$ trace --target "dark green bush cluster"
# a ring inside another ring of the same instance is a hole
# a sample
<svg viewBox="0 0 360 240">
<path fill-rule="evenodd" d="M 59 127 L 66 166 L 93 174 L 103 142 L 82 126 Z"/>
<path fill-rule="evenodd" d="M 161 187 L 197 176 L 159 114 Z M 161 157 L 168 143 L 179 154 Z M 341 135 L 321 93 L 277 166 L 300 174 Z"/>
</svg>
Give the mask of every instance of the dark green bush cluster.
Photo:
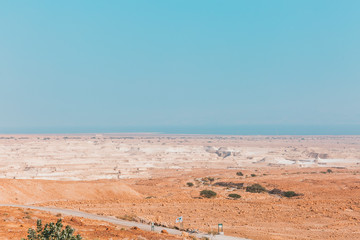
<svg viewBox="0 0 360 240">
<path fill-rule="evenodd" d="M 297 196 L 299 196 L 299 194 L 298 194 L 293 191 L 287 191 L 285 192 L 284 192 L 281 194 L 285 197 L 289 198 Z"/>
<path fill-rule="evenodd" d="M 322 171 L 319 173 L 325 174 L 329 173 L 333 173 L 334 172 L 330 169 L 325 170 L 327 171 Z"/>
<path fill-rule="evenodd" d="M 230 194 L 227 196 L 234 199 L 238 199 L 242 197 L 238 194 Z"/>
<path fill-rule="evenodd" d="M 243 176 L 243 173 L 240 171 L 235 174 L 238 176 Z"/>
<path fill-rule="evenodd" d="M 286 197 L 289 198 L 297 196 L 299 196 L 302 194 L 299 194 L 293 191 L 283 191 L 279 189 L 274 188 L 273 190 L 269 191 L 269 194 L 273 194 Z"/>
<path fill-rule="evenodd" d="M 217 182 L 213 185 L 215 186 L 219 186 L 223 187 L 232 188 L 242 189 L 244 184 L 245 183 L 241 183 L 227 182 Z"/>
<path fill-rule="evenodd" d="M 207 198 L 211 198 L 216 197 L 217 194 L 215 194 L 217 193 L 211 190 L 203 190 L 200 192 L 200 196 Z"/>
<path fill-rule="evenodd" d="M 187 186 L 190 187 L 194 186 L 195 185 L 191 182 L 187 182 Z"/>
<path fill-rule="evenodd" d="M 254 184 L 250 186 L 247 186 L 246 188 L 246 192 L 257 193 L 265 192 L 267 190 L 264 187 L 259 184 Z"/>
<path fill-rule="evenodd" d="M 202 181 L 206 182 L 210 182 L 210 183 L 214 181 L 215 180 L 214 177 L 204 177 L 206 178 L 202 178 Z"/>
<path fill-rule="evenodd" d="M 277 195 L 282 195 L 283 194 L 282 190 L 275 188 L 271 190 L 267 193 Z"/>
<path fill-rule="evenodd" d="M 31 228 L 28 229 L 28 234 L 27 238 L 22 240 L 80 240 L 83 238 L 79 235 L 75 236 L 73 235 L 75 231 L 75 230 L 68 225 L 63 230 L 63 226 L 62 221 L 60 218 L 56 223 L 57 224 L 52 223 L 52 222 L 43 226 L 41 220 L 37 220 L 37 229 L 35 230 Z"/>
</svg>

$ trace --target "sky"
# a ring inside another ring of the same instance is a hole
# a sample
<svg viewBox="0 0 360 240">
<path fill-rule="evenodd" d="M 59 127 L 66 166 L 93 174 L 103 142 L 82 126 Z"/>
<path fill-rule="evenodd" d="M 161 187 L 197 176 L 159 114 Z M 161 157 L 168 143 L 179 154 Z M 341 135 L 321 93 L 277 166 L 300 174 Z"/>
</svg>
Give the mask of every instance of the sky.
<svg viewBox="0 0 360 240">
<path fill-rule="evenodd" d="M 307 0 L 279 1 L 204 0 L 112 1 L 69 0 L 59 1 L 10 1 L 0 0 L 0 133 L 110 132 L 133 131 L 159 131 L 185 133 L 232 133 L 239 129 L 251 134 L 248 125 L 255 134 L 265 133 L 274 134 L 273 127 L 291 129 L 285 133 L 332 134 L 337 127 L 335 133 L 360 134 L 360 1 Z M 264 131 L 255 131 L 256 126 L 263 126 Z"/>
</svg>

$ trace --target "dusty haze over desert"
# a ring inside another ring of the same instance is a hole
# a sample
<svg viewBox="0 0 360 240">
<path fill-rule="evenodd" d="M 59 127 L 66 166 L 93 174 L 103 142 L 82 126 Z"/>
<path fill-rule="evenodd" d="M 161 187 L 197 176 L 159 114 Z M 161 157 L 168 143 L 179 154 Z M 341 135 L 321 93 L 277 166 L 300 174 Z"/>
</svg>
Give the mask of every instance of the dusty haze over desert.
<svg viewBox="0 0 360 240">
<path fill-rule="evenodd" d="M 153 177 L 152 171 L 163 169 L 169 169 L 187 171 L 194 169 L 218 169 L 271 168 L 348 167 L 357 167 L 360 159 L 360 136 L 271 136 L 181 135 L 137 134 L 85 134 L 81 135 L 6 135 L 0 136 L 0 173 L 2 178 L 63 180 L 86 180 L 109 179 L 144 178 Z"/>
</svg>

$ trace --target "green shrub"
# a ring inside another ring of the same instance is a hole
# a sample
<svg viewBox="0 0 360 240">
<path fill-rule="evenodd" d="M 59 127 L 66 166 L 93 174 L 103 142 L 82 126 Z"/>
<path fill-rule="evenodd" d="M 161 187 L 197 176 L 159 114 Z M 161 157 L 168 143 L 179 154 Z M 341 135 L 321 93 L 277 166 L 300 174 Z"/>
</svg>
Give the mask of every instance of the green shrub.
<svg viewBox="0 0 360 240">
<path fill-rule="evenodd" d="M 284 196 L 288 198 L 294 197 L 295 196 L 299 196 L 299 194 L 298 194 L 293 191 L 285 191 L 287 192 L 283 192 L 283 196 Z"/>
<path fill-rule="evenodd" d="M 37 226 L 36 230 L 35 230 L 31 228 L 28 229 L 28 234 L 27 239 L 22 239 L 25 240 L 80 240 L 83 238 L 79 235 L 74 236 L 73 233 L 76 231 L 68 225 L 63 229 L 62 219 L 58 219 L 58 220 L 55 224 L 51 222 L 50 223 L 43 226 L 41 220 L 39 220 L 41 219 L 37 220 Z"/>
<path fill-rule="evenodd" d="M 215 186 L 219 186 L 223 187 L 232 188 L 242 189 L 244 184 L 245 183 L 241 183 L 225 182 L 217 182 L 213 185 Z"/>
<path fill-rule="evenodd" d="M 187 182 L 187 186 L 190 187 L 194 186 L 195 185 L 191 182 Z"/>
<path fill-rule="evenodd" d="M 283 193 L 280 189 L 275 188 L 268 192 L 269 194 L 280 195 L 280 196 L 284 194 Z"/>
<path fill-rule="evenodd" d="M 234 199 L 238 199 L 242 197 L 238 194 L 230 194 L 227 196 Z"/>
<path fill-rule="evenodd" d="M 216 197 L 217 194 L 215 194 L 217 193 L 211 190 L 203 190 L 200 192 L 200 196 L 207 198 L 211 198 Z"/>
<path fill-rule="evenodd" d="M 327 169 L 327 173 L 332 173 L 333 171 L 331 169 Z"/>
<path fill-rule="evenodd" d="M 251 177 L 256 177 L 256 174 L 251 174 Z"/>
<path fill-rule="evenodd" d="M 201 179 L 203 182 L 213 182 L 215 180 L 214 177 L 205 177 Z"/>
<path fill-rule="evenodd" d="M 239 176 L 243 176 L 243 174 L 240 170 L 240 172 L 237 172 L 236 175 Z"/>
<path fill-rule="evenodd" d="M 214 177 L 207 177 L 207 179 L 211 182 L 213 182 L 215 180 Z"/>
<path fill-rule="evenodd" d="M 203 184 L 208 186 L 212 184 L 212 182 L 216 179 L 213 177 L 203 177 L 205 178 L 201 178 L 202 185 Z"/>
<path fill-rule="evenodd" d="M 250 186 L 247 186 L 246 188 L 246 192 L 257 193 L 265 192 L 267 190 L 264 187 L 259 184 L 254 184 Z"/>
</svg>

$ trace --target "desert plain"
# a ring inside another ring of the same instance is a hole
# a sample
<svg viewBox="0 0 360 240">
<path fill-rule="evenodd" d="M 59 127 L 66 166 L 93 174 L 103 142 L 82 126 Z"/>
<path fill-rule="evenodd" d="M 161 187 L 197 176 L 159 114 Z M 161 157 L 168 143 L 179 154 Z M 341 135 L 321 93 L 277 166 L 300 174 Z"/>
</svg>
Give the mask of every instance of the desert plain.
<svg viewBox="0 0 360 240">
<path fill-rule="evenodd" d="M 184 229 L 196 229 L 201 232 L 216 232 L 218 224 L 223 223 L 225 235 L 254 239 L 360 239 L 360 136 L 239 136 L 140 134 L 84 134 L 80 135 L 0 135 L 0 204 L 19 204 L 70 209 L 137 222 L 154 223 L 172 228 L 181 226 L 174 221 L 182 215 Z M 19 239 L 26 236 L 26 231 L 30 226 L 34 227 L 38 218 L 55 221 L 61 217 L 87 239 L 181 239 L 177 236 L 147 232 L 83 218 L 59 216 L 44 211 L 32 211 L 11 207 L 0 207 L 0 239 Z M 267 192 L 274 189 L 282 191 L 293 191 L 299 195 L 290 198 Z M 259 184 L 268 190 L 260 193 L 247 192 L 245 188 L 253 184 Z M 201 190 L 213 190 L 217 195 L 213 198 L 200 197 Z M 241 195 L 238 199 L 231 198 L 229 194 Z"/>
</svg>

